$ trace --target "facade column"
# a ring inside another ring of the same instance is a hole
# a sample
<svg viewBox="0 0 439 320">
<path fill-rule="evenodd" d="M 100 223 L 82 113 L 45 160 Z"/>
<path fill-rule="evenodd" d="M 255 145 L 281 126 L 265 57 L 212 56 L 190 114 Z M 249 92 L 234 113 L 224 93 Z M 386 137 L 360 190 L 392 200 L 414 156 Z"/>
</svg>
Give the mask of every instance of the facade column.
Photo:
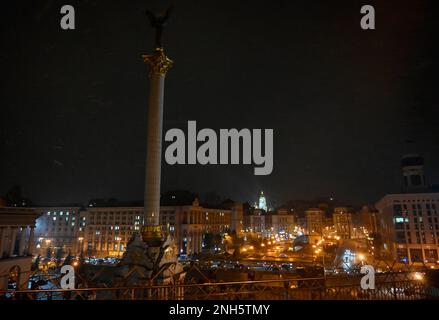
<svg viewBox="0 0 439 320">
<path fill-rule="evenodd" d="M 25 251 L 25 242 L 26 236 L 27 226 L 23 226 L 22 225 L 21 230 L 22 228 L 20 236 L 19 249 L 18 254 L 19 256 L 23 256 Z"/>
<path fill-rule="evenodd" d="M 27 255 L 33 255 L 34 241 L 34 230 L 35 226 L 30 226 L 30 232 L 29 236 L 28 245 Z"/>
<path fill-rule="evenodd" d="M 4 227 L 0 227 L 0 260 L 3 257 L 4 251 L 5 238 L 6 232 L 6 228 Z"/>
<path fill-rule="evenodd" d="M 11 233 L 10 241 L 9 252 L 9 256 L 12 256 L 14 253 L 16 239 L 17 229 L 18 228 L 14 227 L 10 229 L 10 235 Z"/>
</svg>

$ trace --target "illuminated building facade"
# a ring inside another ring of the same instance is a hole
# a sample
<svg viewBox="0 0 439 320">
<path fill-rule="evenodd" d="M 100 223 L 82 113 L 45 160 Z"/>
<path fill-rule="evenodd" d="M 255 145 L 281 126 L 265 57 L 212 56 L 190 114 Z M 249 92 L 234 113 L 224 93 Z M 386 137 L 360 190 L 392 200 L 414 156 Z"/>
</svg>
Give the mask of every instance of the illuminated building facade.
<svg viewBox="0 0 439 320">
<path fill-rule="evenodd" d="M 69 252 L 73 255 L 77 255 L 79 252 L 78 238 L 81 232 L 84 228 L 85 224 L 81 222 L 80 215 L 81 207 L 77 206 L 68 207 L 64 206 L 62 207 L 38 207 L 33 209 L 39 214 L 39 216 L 36 222 L 36 227 L 35 231 L 36 243 L 35 253 L 44 257 L 48 255 L 62 256 L 62 257 L 66 256 Z"/>
<path fill-rule="evenodd" d="M 439 193 L 408 193 L 404 194 L 389 194 L 379 200 L 376 206 L 382 216 L 384 227 L 386 243 L 392 255 L 399 261 L 409 263 L 434 263 L 438 262 L 439 236 Z"/>
<path fill-rule="evenodd" d="M 160 222 L 174 238 L 180 254 L 185 254 L 187 255 L 200 253 L 202 249 L 203 239 L 205 233 L 218 233 L 222 234 L 227 232 L 236 231 L 232 229 L 232 220 L 238 220 L 242 214 L 242 205 L 234 206 L 231 210 L 227 209 L 203 208 L 196 199 L 191 205 L 183 206 L 162 206 L 160 214 Z"/>
<path fill-rule="evenodd" d="M 204 234 L 208 232 L 215 233 L 223 233 L 233 231 L 239 232 L 242 228 L 242 205 L 236 203 L 229 209 L 203 208 L 196 199 L 191 205 L 161 206 L 159 223 L 174 239 L 180 254 L 192 254 L 201 253 Z M 128 242 L 135 233 L 140 231 L 144 221 L 143 207 L 89 207 L 81 212 L 81 218 L 85 223 L 85 229 L 78 237 L 83 251 L 86 256 L 105 257 L 121 257 L 125 251 Z"/>
<path fill-rule="evenodd" d="M 81 213 L 81 221 L 85 223 L 85 228 L 78 241 L 82 246 L 82 250 L 86 256 L 105 257 L 121 257 L 125 250 L 128 242 L 135 232 L 140 232 L 144 217 L 143 212 L 143 207 L 89 207 Z"/>
<path fill-rule="evenodd" d="M 244 216 L 244 230 L 247 232 L 259 234 L 261 235 L 267 231 L 266 224 L 266 214 L 260 209 L 254 209 L 251 213 Z"/>
<path fill-rule="evenodd" d="M 360 211 L 359 214 L 359 226 L 362 226 L 369 234 L 380 233 L 382 229 L 381 226 L 381 216 L 379 212 L 375 209 L 372 209 L 367 206 L 363 206 Z"/>
<path fill-rule="evenodd" d="M 344 207 L 336 207 L 335 209 L 334 207 L 333 218 L 333 222 L 335 231 L 338 236 L 342 239 L 351 239 L 353 234 L 352 214 L 348 212 L 348 209 Z"/>
<path fill-rule="evenodd" d="M 315 235 L 322 236 L 323 232 L 324 224 L 324 214 L 323 210 L 316 208 L 309 208 L 309 209 L 305 211 L 306 223 L 306 231 L 308 235 Z"/>
<path fill-rule="evenodd" d="M 279 209 L 274 212 L 271 212 L 265 216 L 266 220 L 266 228 L 270 231 L 270 235 L 278 235 L 282 239 L 290 238 L 289 235 L 293 233 L 295 224 L 295 216 L 286 209 Z"/>
<path fill-rule="evenodd" d="M 0 207 L 0 290 L 4 290 L 8 288 L 26 289 L 27 280 L 30 275 L 33 255 L 34 239 L 34 231 L 37 215 L 35 211 L 29 208 L 5 207 Z"/>
</svg>

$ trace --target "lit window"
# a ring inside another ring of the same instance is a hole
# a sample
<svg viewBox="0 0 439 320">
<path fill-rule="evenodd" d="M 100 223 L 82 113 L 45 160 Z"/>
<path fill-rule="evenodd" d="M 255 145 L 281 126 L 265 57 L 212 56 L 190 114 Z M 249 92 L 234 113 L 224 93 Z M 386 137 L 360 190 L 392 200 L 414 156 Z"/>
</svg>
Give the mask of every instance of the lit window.
<svg viewBox="0 0 439 320">
<path fill-rule="evenodd" d="M 53 217 L 53 220 L 56 221 L 56 217 Z"/>
</svg>

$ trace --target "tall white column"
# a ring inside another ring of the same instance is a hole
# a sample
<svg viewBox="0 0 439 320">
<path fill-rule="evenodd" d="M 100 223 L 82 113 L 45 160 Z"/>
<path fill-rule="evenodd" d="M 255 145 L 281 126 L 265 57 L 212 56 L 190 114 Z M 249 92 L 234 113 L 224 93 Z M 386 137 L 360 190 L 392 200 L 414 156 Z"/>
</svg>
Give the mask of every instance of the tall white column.
<svg viewBox="0 0 439 320">
<path fill-rule="evenodd" d="M 162 48 L 156 48 L 153 55 L 144 55 L 144 60 L 149 66 L 150 85 L 147 128 L 147 145 L 146 166 L 145 179 L 144 202 L 144 211 L 145 219 L 143 233 L 144 238 L 151 238 L 160 237 L 160 228 L 159 224 L 160 204 L 161 168 L 162 138 L 163 105 L 164 91 L 164 82 L 166 73 L 172 65 L 172 61 L 166 57 Z"/>
<path fill-rule="evenodd" d="M 25 247 L 26 232 L 27 228 L 28 227 L 24 226 L 20 229 L 22 229 L 20 235 L 19 250 L 18 254 L 19 256 L 23 256 L 24 255 Z"/>
<path fill-rule="evenodd" d="M 145 216 L 147 225 L 159 225 L 160 196 L 161 176 L 162 130 L 163 106 L 164 84 L 164 75 L 153 73 L 150 77 L 150 92 L 148 118 L 147 147 L 146 167 L 145 188 Z"/>
</svg>

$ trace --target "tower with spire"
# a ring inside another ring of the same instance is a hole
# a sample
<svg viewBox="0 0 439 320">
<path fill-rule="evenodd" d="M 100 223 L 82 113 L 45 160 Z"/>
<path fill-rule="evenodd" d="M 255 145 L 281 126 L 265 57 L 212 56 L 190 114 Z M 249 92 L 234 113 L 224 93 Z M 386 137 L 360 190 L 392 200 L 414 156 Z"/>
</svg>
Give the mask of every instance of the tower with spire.
<svg viewBox="0 0 439 320">
<path fill-rule="evenodd" d="M 256 208 L 261 209 L 265 211 L 267 211 L 268 210 L 267 205 L 266 199 L 264 195 L 263 191 L 261 191 L 259 198 L 258 204 L 257 204 Z"/>
</svg>

